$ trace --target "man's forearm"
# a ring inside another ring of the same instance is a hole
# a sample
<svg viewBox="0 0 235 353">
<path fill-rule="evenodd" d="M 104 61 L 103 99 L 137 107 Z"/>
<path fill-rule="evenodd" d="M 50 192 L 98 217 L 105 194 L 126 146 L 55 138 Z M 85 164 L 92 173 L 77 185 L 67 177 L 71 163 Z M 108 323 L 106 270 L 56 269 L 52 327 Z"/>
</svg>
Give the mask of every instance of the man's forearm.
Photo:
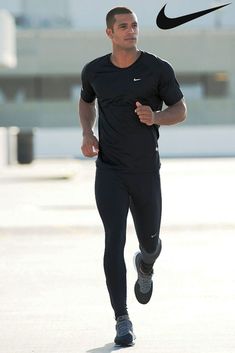
<svg viewBox="0 0 235 353">
<path fill-rule="evenodd" d="M 84 100 L 80 99 L 79 104 L 79 113 L 80 121 L 82 128 L 83 132 L 83 136 L 88 135 L 93 135 L 93 127 L 95 123 L 96 117 L 96 113 L 95 102 L 89 103 L 85 102 Z"/>
<path fill-rule="evenodd" d="M 164 110 L 163 111 L 155 112 L 155 116 L 154 121 L 156 125 L 171 125 L 179 123 L 185 120 L 187 112 L 186 104 L 185 103 L 183 99 L 172 106 L 170 106 Z"/>
</svg>

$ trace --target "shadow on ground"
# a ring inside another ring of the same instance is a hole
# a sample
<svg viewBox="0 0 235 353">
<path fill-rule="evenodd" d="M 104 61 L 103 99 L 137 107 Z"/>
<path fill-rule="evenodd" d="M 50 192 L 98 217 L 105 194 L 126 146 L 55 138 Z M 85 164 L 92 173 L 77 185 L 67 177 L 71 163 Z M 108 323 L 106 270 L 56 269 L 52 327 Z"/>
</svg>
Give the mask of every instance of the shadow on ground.
<svg viewBox="0 0 235 353">
<path fill-rule="evenodd" d="M 129 347 L 123 347 L 115 346 L 115 344 L 113 343 L 109 343 L 105 345 L 105 346 L 92 349 L 85 351 L 88 353 L 109 353 L 117 351 L 122 350 L 129 348 L 130 348 L 133 346 Z"/>
</svg>

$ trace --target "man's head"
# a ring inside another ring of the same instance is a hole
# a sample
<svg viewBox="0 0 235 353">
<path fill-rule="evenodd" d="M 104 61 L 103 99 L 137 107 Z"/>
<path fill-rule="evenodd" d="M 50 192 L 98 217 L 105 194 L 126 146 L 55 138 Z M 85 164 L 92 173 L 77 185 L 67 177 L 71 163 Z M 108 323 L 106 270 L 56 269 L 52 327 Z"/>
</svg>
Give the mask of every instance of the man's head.
<svg viewBox="0 0 235 353">
<path fill-rule="evenodd" d="M 118 15 L 129 14 L 133 14 L 132 10 L 126 7 L 115 7 L 108 12 L 106 16 L 106 23 L 107 29 L 113 29 L 113 26 L 116 20 L 115 16 Z"/>
<path fill-rule="evenodd" d="M 107 27 L 106 32 L 109 37 L 112 41 L 114 45 L 124 48 L 129 49 L 136 46 L 137 41 L 138 37 L 138 24 L 136 15 L 129 9 L 125 7 L 116 7 L 111 9 L 106 16 L 106 23 Z"/>
</svg>

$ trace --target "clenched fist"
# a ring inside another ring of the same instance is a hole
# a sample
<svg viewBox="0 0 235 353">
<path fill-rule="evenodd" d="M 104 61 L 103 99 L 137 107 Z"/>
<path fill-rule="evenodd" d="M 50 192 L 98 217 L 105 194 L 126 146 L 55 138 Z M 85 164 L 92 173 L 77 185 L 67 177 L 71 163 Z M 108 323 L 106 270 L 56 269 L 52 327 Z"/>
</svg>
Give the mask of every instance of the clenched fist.
<svg viewBox="0 0 235 353">
<path fill-rule="evenodd" d="M 136 107 L 135 112 L 137 114 L 140 121 L 140 122 L 145 124 L 149 126 L 155 124 L 155 114 L 153 110 L 152 110 L 150 106 L 143 105 L 137 101 L 136 103 Z"/>
<path fill-rule="evenodd" d="M 92 134 L 88 134 L 83 136 L 83 142 L 81 148 L 82 152 L 85 157 L 93 157 L 97 155 L 99 151 L 99 143 L 96 137 Z"/>
</svg>

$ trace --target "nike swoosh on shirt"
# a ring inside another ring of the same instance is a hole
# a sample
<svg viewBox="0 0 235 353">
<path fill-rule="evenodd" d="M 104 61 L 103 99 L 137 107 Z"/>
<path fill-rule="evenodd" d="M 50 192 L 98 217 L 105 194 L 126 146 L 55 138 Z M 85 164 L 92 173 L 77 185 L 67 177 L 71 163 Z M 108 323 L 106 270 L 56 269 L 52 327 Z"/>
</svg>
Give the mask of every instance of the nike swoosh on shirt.
<svg viewBox="0 0 235 353">
<path fill-rule="evenodd" d="M 197 18 L 205 15 L 211 12 L 219 9 L 226 6 L 230 5 L 232 3 L 229 3 L 222 5 L 205 10 L 178 17 L 172 18 L 167 17 L 165 14 L 165 8 L 167 4 L 165 4 L 158 14 L 156 21 L 157 26 L 161 29 L 171 29 L 176 27 L 193 20 Z"/>
</svg>

